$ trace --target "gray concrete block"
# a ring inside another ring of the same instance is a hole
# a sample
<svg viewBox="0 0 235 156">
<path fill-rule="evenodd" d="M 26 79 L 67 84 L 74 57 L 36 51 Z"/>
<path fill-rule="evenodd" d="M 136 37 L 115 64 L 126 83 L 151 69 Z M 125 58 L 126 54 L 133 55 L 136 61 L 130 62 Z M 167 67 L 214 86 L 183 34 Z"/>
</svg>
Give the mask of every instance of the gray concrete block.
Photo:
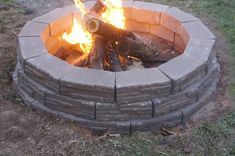
<svg viewBox="0 0 235 156">
<path fill-rule="evenodd" d="M 120 121 L 128 121 L 130 118 L 128 114 L 123 114 L 125 113 L 120 114 L 120 112 L 118 113 L 113 114 L 111 113 L 107 113 L 97 112 L 96 115 L 96 120 L 99 121 L 107 122 L 110 121 L 117 121 L 115 122 Z"/>
<path fill-rule="evenodd" d="M 87 119 L 94 119 L 95 117 L 95 102 L 82 100 L 77 99 L 73 99 L 68 97 L 53 93 L 47 93 L 46 96 L 46 101 L 45 105 L 50 108 L 71 114 Z"/>
<path fill-rule="evenodd" d="M 72 13 L 80 13 L 81 15 L 81 11 L 75 6 L 77 5 L 68 5 L 70 6 L 66 6 L 61 9 L 65 10 L 65 12 Z"/>
<path fill-rule="evenodd" d="M 25 105 L 30 106 L 31 106 L 32 103 L 36 101 L 36 100 L 29 96 L 24 90 L 20 89 L 19 88 L 18 92 L 23 101 Z"/>
<path fill-rule="evenodd" d="M 113 121 L 105 122 L 90 120 L 86 119 L 73 115 L 62 112 L 48 108 L 49 107 L 46 107 L 39 102 L 37 101 L 34 102 L 30 104 L 33 108 L 42 110 L 46 112 L 54 114 L 54 115 L 62 117 L 76 122 L 80 125 L 85 127 L 99 131 L 108 131 L 112 133 L 112 132 L 119 133 L 129 133 L 130 131 L 130 122 L 126 121 L 118 122 Z"/>
<path fill-rule="evenodd" d="M 167 75 L 172 81 L 173 83 L 173 87 L 177 87 L 177 84 L 184 83 L 187 81 L 195 80 L 194 79 L 195 75 L 200 75 L 200 73 L 204 74 L 206 70 L 206 65 L 200 60 L 194 58 L 187 55 L 181 55 L 158 67 L 161 71 Z M 173 90 L 178 90 L 175 88 L 173 88 Z"/>
<path fill-rule="evenodd" d="M 71 27 L 73 22 L 73 16 L 72 14 L 75 9 L 74 9 L 71 7 L 66 7 L 64 8 L 59 8 L 55 9 L 52 11 L 48 12 L 48 13 L 38 17 L 34 18 L 33 21 L 43 23 L 49 24 L 50 30 L 50 35 L 53 36 L 58 34 L 67 29 Z M 79 10 L 78 8 L 77 10 Z"/>
<path fill-rule="evenodd" d="M 34 79 L 40 83 L 52 89 L 53 89 L 53 87 L 57 89 L 54 91 L 58 91 L 59 89 L 59 80 L 67 73 L 71 72 L 74 68 L 72 65 L 68 64 L 60 59 L 55 57 L 48 54 L 49 55 L 43 55 L 29 59 L 25 61 L 25 70 L 26 74 L 30 76 L 33 80 Z"/>
<path fill-rule="evenodd" d="M 164 96 L 171 93 L 170 92 L 171 86 L 170 81 L 164 74 L 157 69 L 155 68 L 150 68 L 152 69 L 148 69 L 133 71 L 122 72 L 116 73 L 116 93 L 117 101 L 118 103 L 129 102 L 145 101 L 152 97 L 155 97 Z M 155 87 L 154 90 L 150 87 Z"/>
<path fill-rule="evenodd" d="M 155 68 L 150 68 L 152 69 L 148 69 L 132 71 L 120 72 L 116 73 L 116 84 L 117 92 L 119 92 L 119 90 L 124 90 L 129 88 L 129 89 L 133 87 L 135 89 L 136 89 L 136 85 L 139 88 L 143 88 L 151 86 L 162 86 L 167 85 L 165 86 L 169 87 L 170 81 L 164 74 L 157 69 Z M 137 90 L 133 90 L 135 91 Z"/>
<path fill-rule="evenodd" d="M 61 80 L 61 88 L 62 94 L 67 93 L 63 91 L 63 88 L 69 88 L 83 91 L 80 89 L 83 88 L 87 90 L 88 91 L 92 91 L 97 93 L 98 94 L 103 94 L 108 96 L 113 99 L 111 102 L 114 101 L 114 95 L 115 77 L 115 73 L 104 71 L 97 70 L 91 69 L 76 68 L 71 72 L 65 75 Z"/>
<path fill-rule="evenodd" d="M 27 22 L 25 26 L 22 29 L 18 36 L 19 37 L 42 37 L 44 40 L 48 35 L 49 37 L 49 26 L 48 24 L 40 23 L 30 21 L 28 22 Z"/>
<path fill-rule="evenodd" d="M 170 101 L 165 102 L 161 107 L 155 107 L 154 117 L 155 115 L 155 117 L 163 115 L 167 113 L 173 112 L 181 109 L 189 105 L 194 103 L 194 101 L 195 103 L 197 98 L 196 96 L 194 97 L 186 97 L 179 99 L 177 99 Z"/>
<path fill-rule="evenodd" d="M 31 21 L 37 22 L 44 23 L 48 24 L 58 19 L 59 18 L 63 17 L 64 16 L 65 16 L 70 13 L 70 10 L 67 9 L 57 8 L 41 16 L 35 18 Z"/>
<path fill-rule="evenodd" d="M 208 63 L 214 52 L 212 51 L 214 50 L 212 50 L 215 43 L 215 40 L 213 39 L 190 39 L 190 40 L 185 50 L 185 54 L 195 58 L 198 59 L 199 59 L 205 62 L 206 63 Z"/>
<path fill-rule="evenodd" d="M 115 103 L 106 103 L 96 102 L 96 111 L 105 112 L 109 113 L 107 112 L 111 111 L 109 112 L 115 111 L 119 111 L 119 106 Z"/>
<path fill-rule="evenodd" d="M 134 8 L 146 10 L 157 12 L 163 12 L 169 8 L 169 6 L 167 5 L 158 4 L 149 2 L 145 2 L 135 1 L 133 5 L 131 6 Z"/>
<path fill-rule="evenodd" d="M 170 123 L 175 126 L 176 124 L 178 125 L 182 123 L 182 113 L 180 112 L 174 112 L 167 114 L 160 117 L 150 119 L 146 120 L 139 120 L 131 121 L 131 130 L 132 132 L 139 131 L 144 131 L 148 130 L 148 131 L 152 130 L 156 130 L 161 128 L 165 125 L 163 124 L 168 125 Z"/>
<path fill-rule="evenodd" d="M 130 16 L 132 20 L 133 19 L 140 22 L 145 22 L 151 24 L 159 24 L 160 22 L 160 16 L 161 12 L 165 11 L 169 6 L 157 4 L 144 2 L 136 1 L 135 1 L 131 7 L 132 8 L 130 12 L 131 15 L 127 15 Z"/>
<path fill-rule="evenodd" d="M 182 109 L 181 111 L 183 115 L 183 121 L 185 122 L 196 112 L 204 106 L 210 101 L 213 94 L 213 93 L 209 88 L 208 90 L 199 101 L 188 106 Z"/>
<path fill-rule="evenodd" d="M 20 73 L 19 71 L 19 77 L 21 81 L 21 85 L 23 85 L 23 88 L 24 86 L 26 92 L 36 100 L 40 101 L 43 104 L 45 104 L 45 96 L 47 92 L 51 92 L 50 91 L 35 81 L 34 81 L 27 76 L 21 71 Z"/>
<path fill-rule="evenodd" d="M 173 17 L 178 20 L 182 23 L 196 21 L 200 20 L 199 19 L 190 14 L 187 13 L 175 7 L 171 7 L 167 9 L 164 13 L 165 13 Z"/>
<path fill-rule="evenodd" d="M 147 119 L 152 118 L 152 102 L 150 101 L 147 101 L 143 102 L 128 103 L 124 104 L 119 104 L 120 108 L 120 112 L 124 113 L 129 115 L 129 120 L 140 119 Z"/>
<path fill-rule="evenodd" d="M 194 21 L 198 21 L 199 19 L 179 9 L 175 7 L 171 7 L 166 10 L 166 11 L 161 14 L 161 25 L 162 25 L 171 30 L 178 33 L 181 29 L 182 23 L 187 22 Z"/>
<path fill-rule="evenodd" d="M 20 37 L 18 38 L 19 46 L 20 59 L 24 60 L 34 57 L 46 54 L 48 53 L 46 48 L 41 38 L 39 37 Z"/>
<path fill-rule="evenodd" d="M 187 34 L 185 34 L 182 32 L 180 32 L 182 36 L 186 35 L 191 39 L 215 39 L 215 37 L 211 31 L 200 21 L 195 21 L 193 22 L 183 23 L 183 25 L 181 25 L 185 28 L 184 29 L 182 29 L 183 32 L 184 30 L 185 29 L 185 30 Z"/>
</svg>

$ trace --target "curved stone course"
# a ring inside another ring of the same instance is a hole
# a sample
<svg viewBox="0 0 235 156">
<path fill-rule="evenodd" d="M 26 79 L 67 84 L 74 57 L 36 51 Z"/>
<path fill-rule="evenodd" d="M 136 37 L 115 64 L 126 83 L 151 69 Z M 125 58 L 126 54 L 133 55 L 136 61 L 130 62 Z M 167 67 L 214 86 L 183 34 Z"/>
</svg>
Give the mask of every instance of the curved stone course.
<svg viewBox="0 0 235 156">
<path fill-rule="evenodd" d="M 148 33 L 159 37 L 172 43 L 175 48 L 182 52 L 181 55 L 156 68 L 143 69 L 134 71 L 118 72 L 116 73 L 75 67 L 65 62 L 54 56 L 51 51 L 60 41 L 53 39 L 59 34 L 69 29 L 72 24 L 73 17 L 79 18 L 80 14 L 79 10 L 75 6 L 71 6 L 56 9 L 46 14 L 36 18 L 26 24 L 18 36 L 18 62 L 13 76 L 14 84 L 18 92 L 26 104 L 32 107 L 76 121 L 83 126 L 98 130 L 108 130 L 115 132 L 131 133 L 140 130 L 153 130 L 163 127 L 170 127 L 186 123 L 190 116 L 202 107 L 209 101 L 212 100 L 219 77 L 220 68 L 217 62 L 213 49 L 215 42 L 215 37 L 205 25 L 197 18 L 176 8 L 163 5 L 136 1 L 134 2 L 124 1 L 127 30 Z M 85 3 L 88 8 L 92 6 L 95 2 L 91 1 Z"/>
</svg>

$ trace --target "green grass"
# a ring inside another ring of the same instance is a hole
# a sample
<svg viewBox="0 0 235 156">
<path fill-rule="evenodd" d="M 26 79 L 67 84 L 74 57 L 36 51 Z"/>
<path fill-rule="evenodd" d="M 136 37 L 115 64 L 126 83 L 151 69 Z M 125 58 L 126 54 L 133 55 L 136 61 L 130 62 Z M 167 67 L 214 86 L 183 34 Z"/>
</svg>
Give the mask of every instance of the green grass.
<svg viewBox="0 0 235 156">
<path fill-rule="evenodd" d="M 232 76 L 231 84 L 230 84 L 229 88 L 231 92 L 233 98 L 234 98 L 235 92 L 235 79 L 234 81 L 235 73 L 235 1 L 233 0 L 210 0 L 204 1 L 200 0 L 195 3 L 192 8 L 193 10 L 201 15 L 206 15 L 212 20 L 216 22 L 219 30 L 225 35 L 227 40 L 229 44 L 229 55 L 231 56 L 232 62 L 231 70 Z"/>
<path fill-rule="evenodd" d="M 188 154 L 193 155 L 224 156 L 229 156 L 235 155 L 235 112 L 230 112 L 230 113 L 221 118 L 220 120 L 213 123 L 206 123 L 197 128 L 195 128 L 190 136 L 186 136 L 178 138 L 179 142 L 176 142 L 180 145 L 176 149 L 172 148 L 167 148 L 163 150 L 163 154 L 154 151 L 149 147 L 160 147 L 154 143 L 154 140 L 148 144 L 148 149 L 142 140 L 140 145 L 135 145 L 138 144 L 135 140 L 131 139 L 130 144 L 134 144 L 134 148 L 130 148 L 135 150 L 135 147 L 139 147 L 137 151 L 143 151 L 139 154 L 134 153 L 134 155 L 188 155 L 179 147 L 192 143 L 193 152 Z M 168 4 L 172 4 L 180 7 L 185 10 L 189 10 L 198 15 L 202 17 L 205 17 L 215 24 L 216 29 L 223 33 L 226 38 L 227 42 L 229 46 L 228 53 L 231 59 L 231 64 L 230 71 L 232 74 L 231 82 L 229 84 L 228 88 L 233 99 L 233 104 L 235 99 L 235 80 L 232 78 L 235 77 L 235 0 L 194 0 L 194 1 L 189 8 L 184 7 L 192 1 L 188 0 L 164 0 L 146 0 L 144 1 L 158 2 L 162 2 Z M 126 150 L 126 155 L 132 155 L 131 151 Z"/>
<path fill-rule="evenodd" d="M 206 15 L 210 20 L 215 21 L 219 31 L 221 31 L 225 36 L 227 40 L 229 47 L 228 51 L 231 59 L 231 63 L 230 71 L 232 75 L 231 82 L 228 88 L 233 99 L 233 104 L 235 99 L 235 83 L 234 79 L 235 73 L 235 0 L 210 0 L 202 1 L 204 0 L 199 0 L 192 6 L 192 10 L 200 15 L 204 16 Z M 228 115 L 223 118 L 223 119 L 216 123 L 206 125 L 202 125 L 197 131 L 196 136 L 200 137 L 205 146 L 210 152 L 215 151 L 214 155 L 235 155 L 235 113 L 233 112 Z"/>
<path fill-rule="evenodd" d="M 0 3 L 9 3 L 13 2 L 13 0 L 0 0 Z"/>
</svg>

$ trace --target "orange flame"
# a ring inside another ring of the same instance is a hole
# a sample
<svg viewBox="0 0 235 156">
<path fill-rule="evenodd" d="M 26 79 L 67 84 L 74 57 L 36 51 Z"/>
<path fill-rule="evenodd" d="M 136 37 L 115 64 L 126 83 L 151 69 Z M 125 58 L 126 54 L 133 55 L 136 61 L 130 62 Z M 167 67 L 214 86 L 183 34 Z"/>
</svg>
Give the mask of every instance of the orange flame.
<svg viewBox="0 0 235 156">
<path fill-rule="evenodd" d="M 106 10 L 102 15 L 102 19 L 107 23 L 109 23 L 119 28 L 120 28 L 124 29 L 125 25 L 125 20 L 124 11 L 122 7 L 122 0 L 107 0 L 103 3 L 105 4 L 107 8 Z"/>
<path fill-rule="evenodd" d="M 63 39 L 71 44 L 79 44 L 81 49 L 82 49 L 84 53 L 89 53 L 91 49 L 92 45 L 92 38 L 91 34 L 87 31 L 83 29 L 82 25 L 76 20 L 76 18 L 73 19 L 73 24 L 72 31 L 68 34 L 65 32 L 62 37 L 62 39 Z"/>
<path fill-rule="evenodd" d="M 79 44 L 84 53 L 89 53 L 92 47 L 92 35 L 83 27 L 81 23 L 74 18 L 73 22 L 72 31 L 68 34 L 69 33 L 64 33 L 62 37 L 64 40 L 71 44 Z M 124 29 L 125 25 L 125 20 L 124 11 L 122 7 L 122 0 L 105 0 L 104 4 L 105 4 L 107 8 L 106 9 L 104 13 L 103 12 L 101 16 L 103 20 L 103 21 L 111 24 L 119 28 L 120 28 Z M 86 14 L 88 12 L 81 0 L 74 0 L 75 3 L 77 8 L 82 12 L 82 16 Z"/>
</svg>

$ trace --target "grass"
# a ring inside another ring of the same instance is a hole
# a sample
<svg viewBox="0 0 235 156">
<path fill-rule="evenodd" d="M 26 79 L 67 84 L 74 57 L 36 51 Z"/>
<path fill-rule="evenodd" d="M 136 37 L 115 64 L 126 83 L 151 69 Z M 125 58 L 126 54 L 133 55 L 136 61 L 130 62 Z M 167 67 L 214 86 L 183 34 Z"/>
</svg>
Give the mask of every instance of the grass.
<svg viewBox="0 0 235 156">
<path fill-rule="evenodd" d="M 192 10 L 199 13 L 199 14 L 206 15 L 212 20 L 216 22 L 219 30 L 224 33 L 229 44 L 229 55 L 231 56 L 232 62 L 231 70 L 232 76 L 234 78 L 235 74 L 235 28 L 234 30 L 235 22 L 235 1 L 233 0 L 208 0 L 206 1 L 198 0 L 192 8 Z M 235 95 L 235 80 L 233 79 L 229 87 L 230 90 L 232 95 Z"/>
<path fill-rule="evenodd" d="M 189 143 L 193 143 L 192 147 L 190 147 L 194 149 L 194 154 L 198 155 L 227 156 L 231 155 L 235 155 L 235 112 L 230 112 L 230 113 L 221 118 L 220 120 L 213 123 L 206 123 L 197 128 L 193 130 L 193 132 L 190 136 L 182 137 L 179 143 L 183 146 Z M 183 9 L 189 10 L 198 15 L 203 17 L 207 17 L 210 21 L 216 24 L 216 28 L 224 34 L 227 40 L 229 47 L 228 51 L 231 59 L 231 66 L 230 72 L 232 73 L 232 77 L 235 77 L 235 0 L 199 0 L 192 2 L 192 0 L 168 0 L 166 1 L 160 1 L 169 4 L 174 4 L 181 7 Z M 231 82 L 229 83 L 228 88 L 233 99 L 233 104 L 235 99 L 235 82 L 233 78 L 231 78 Z M 179 151 L 180 152 L 175 151 L 175 153 L 172 149 L 167 152 L 163 155 L 185 155 L 185 152 Z M 192 3 L 189 8 L 184 7 L 189 3 Z M 151 0 L 151 2 L 160 2 L 155 0 Z M 145 151 L 145 147 L 143 150 L 139 149 L 141 151 Z M 144 155 L 146 152 L 141 153 Z"/>
<path fill-rule="evenodd" d="M 198 127 L 193 129 L 191 133 L 181 134 L 183 133 L 167 136 L 163 136 L 160 132 L 152 133 L 138 133 L 131 136 L 113 137 L 106 137 L 102 139 L 88 140 L 90 139 L 84 139 L 84 136 L 75 137 L 65 132 L 59 136 L 55 136 L 53 141 L 50 140 L 51 135 L 43 134 L 43 138 L 48 136 L 49 138 L 44 140 L 51 141 L 51 144 L 37 145 L 33 152 L 42 153 L 44 152 L 67 153 L 67 155 L 85 155 L 83 154 L 91 155 L 95 153 L 98 155 L 112 155 L 135 156 L 184 156 L 188 155 L 205 156 L 203 155 L 212 156 L 231 156 L 235 155 L 235 112 L 230 112 L 214 122 L 205 123 Z M 185 10 L 190 11 L 199 16 L 208 18 L 213 23 L 215 23 L 215 27 L 224 34 L 227 40 L 229 47 L 228 51 L 232 61 L 230 73 L 235 77 L 235 4 L 235 0 L 194 0 L 192 3 L 192 0 L 150 0 L 153 2 L 160 2 L 173 5 L 178 6 Z M 4 88 L 7 83 L 9 73 L 13 68 L 10 62 L 14 62 L 15 56 L 12 56 L 12 52 L 4 55 L 3 60 L 8 60 L 8 62 L 5 70 L 0 70 L 0 87 Z M 228 88 L 232 96 L 235 98 L 235 82 L 232 78 Z M 5 25 L 7 24 L 5 18 L 0 18 L 0 24 Z M 0 3 L 7 3 L 12 2 L 12 0 L 0 0 Z M 71 141 L 72 138 L 75 141 Z M 51 123 L 47 125 L 52 125 Z"/>
<path fill-rule="evenodd" d="M 3 3 L 12 3 L 14 1 L 12 0 L 0 0 L 0 4 Z"/>
<path fill-rule="evenodd" d="M 231 82 L 228 88 L 233 99 L 233 104 L 235 99 L 235 83 L 234 79 L 235 73 L 235 8 L 235 0 L 210 0 L 202 1 L 204 0 L 199 0 L 192 6 L 192 10 L 200 15 L 207 15 L 208 18 L 216 23 L 219 31 L 221 31 L 225 36 L 229 45 L 228 51 L 231 59 L 231 67 L 230 71 L 232 75 Z M 221 120 L 215 123 L 206 125 L 202 125 L 197 131 L 196 136 L 200 137 L 201 141 L 205 143 L 205 147 L 210 151 L 214 151 L 218 152 L 213 155 L 235 155 L 235 113 L 232 112 L 227 115 Z M 223 150 L 223 146 L 225 146 L 224 148 Z"/>
</svg>

